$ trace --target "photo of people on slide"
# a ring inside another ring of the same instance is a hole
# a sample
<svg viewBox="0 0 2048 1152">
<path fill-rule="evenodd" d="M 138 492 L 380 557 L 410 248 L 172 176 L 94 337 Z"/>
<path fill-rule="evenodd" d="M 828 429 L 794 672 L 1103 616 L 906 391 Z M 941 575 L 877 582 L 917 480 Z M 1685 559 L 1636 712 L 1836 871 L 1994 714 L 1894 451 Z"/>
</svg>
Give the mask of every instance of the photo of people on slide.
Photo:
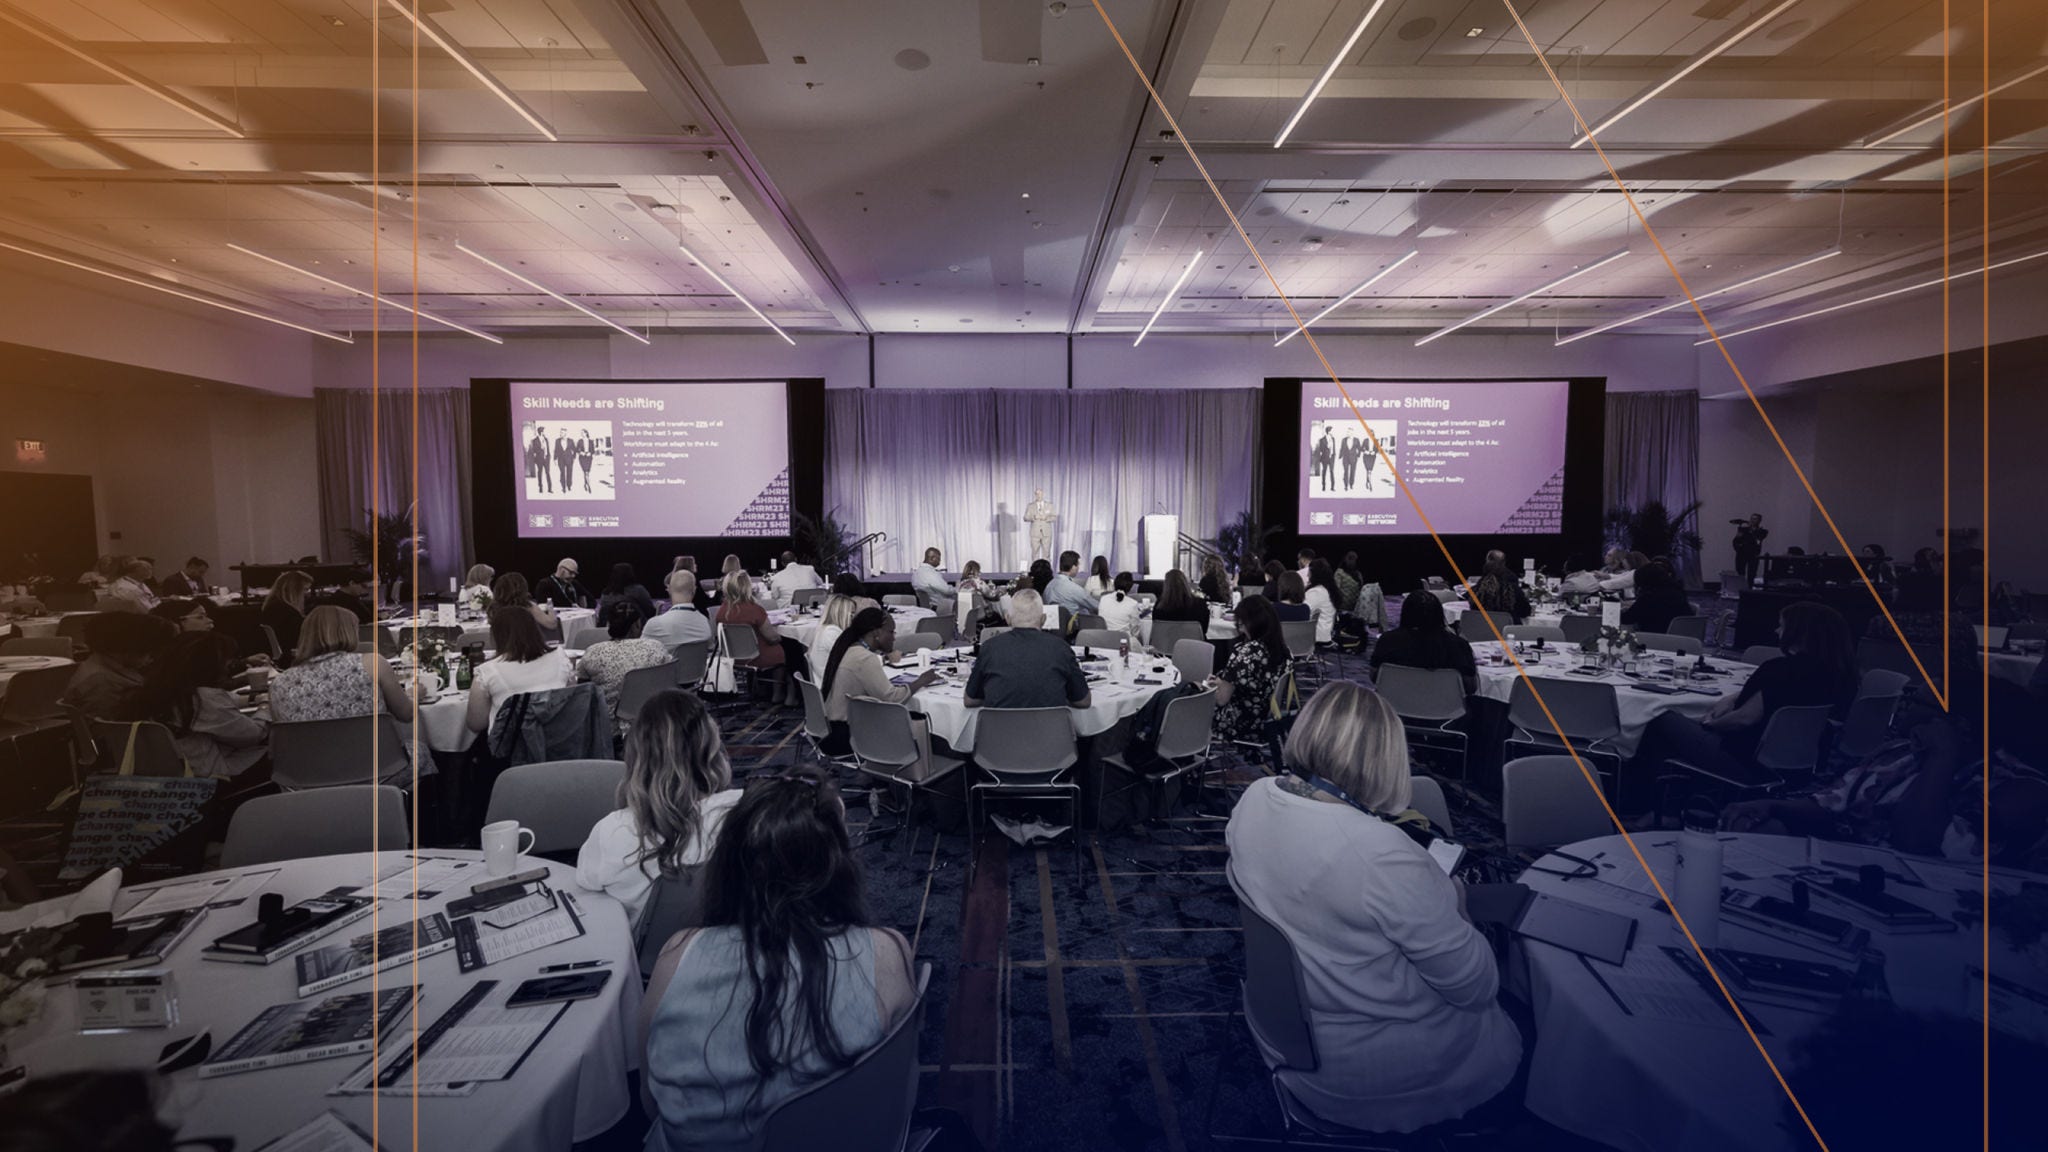
<svg viewBox="0 0 2048 1152">
<path fill-rule="evenodd" d="M 1391 419 L 1366 421 L 1387 459 L 1383 462 L 1356 418 L 1346 418 L 1312 421 L 1306 462 L 1309 470 L 1309 498 L 1314 499 L 1390 499 L 1397 495 L 1397 486 L 1386 461 L 1398 462 L 1397 443 L 1400 421 Z"/>
<path fill-rule="evenodd" d="M 553 423 L 532 420 L 521 425 L 525 496 L 531 500 L 593 500 L 610 501 L 616 498 L 614 477 L 613 426 L 611 422 L 582 420 Z"/>
</svg>

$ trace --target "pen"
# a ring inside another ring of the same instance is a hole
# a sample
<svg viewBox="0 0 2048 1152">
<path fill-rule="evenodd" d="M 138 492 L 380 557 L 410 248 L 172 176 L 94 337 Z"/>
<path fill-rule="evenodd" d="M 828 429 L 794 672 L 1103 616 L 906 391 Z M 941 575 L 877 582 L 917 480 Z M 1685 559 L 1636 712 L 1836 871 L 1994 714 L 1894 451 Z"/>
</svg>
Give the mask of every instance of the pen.
<svg viewBox="0 0 2048 1152">
<path fill-rule="evenodd" d="M 542 966 L 537 971 L 541 974 L 548 974 L 574 971 L 611 965 L 611 961 L 606 959 L 593 960 Z"/>
</svg>

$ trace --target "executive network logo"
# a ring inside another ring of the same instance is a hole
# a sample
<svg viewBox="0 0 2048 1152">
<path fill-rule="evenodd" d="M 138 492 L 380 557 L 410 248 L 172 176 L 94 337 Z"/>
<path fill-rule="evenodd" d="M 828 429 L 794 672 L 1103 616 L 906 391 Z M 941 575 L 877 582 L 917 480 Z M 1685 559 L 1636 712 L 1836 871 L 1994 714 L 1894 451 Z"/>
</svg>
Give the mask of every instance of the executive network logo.
<svg viewBox="0 0 2048 1152">
<path fill-rule="evenodd" d="M 529 526 L 533 528 L 548 528 L 553 526 L 554 518 L 552 514 L 530 514 L 529 519 Z"/>
</svg>

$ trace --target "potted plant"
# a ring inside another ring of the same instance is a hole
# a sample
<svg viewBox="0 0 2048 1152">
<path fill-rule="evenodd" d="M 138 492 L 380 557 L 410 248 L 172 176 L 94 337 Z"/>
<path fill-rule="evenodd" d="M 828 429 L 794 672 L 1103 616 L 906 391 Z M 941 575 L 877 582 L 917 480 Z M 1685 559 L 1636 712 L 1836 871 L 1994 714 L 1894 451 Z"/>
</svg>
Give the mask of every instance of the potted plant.
<svg viewBox="0 0 2048 1152">
<path fill-rule="evenodd" d="M 424 541 L 413 524 L 411 507 L 404 512 L 392 514 L 369 514 L 365 529 L 346 529 L 353 561 L 374 570 L 380 592 L 390 600 L 392 586 L 400 579 L 410 574 L 415 555 L 423 561 L 427 554 Z"/>
<path fill-rule="evenodd" d="M 809 555 L 820 575 L 828 579 L 843 570 L 852 533 L 839 518 L 836 507 L 816 518 L 800 513 L 792 513 L 792 547 L 800 556 Z"/>
<path fill-rule="evenodd" d="M 1701 504 L 1696 501 L 1673 514 L 1661 500 L 1649 500 L 1637 508 L 1621 505 L 1609 510 L 1606 516 L 1606 536 L 1610 545 L 1641 553 L 1648 557 L 1667 556 L 1684 571 L 1687 560 L 1698 555 L 1703 542 L 1699 533 L 1686 525 L 1696 517 Z"/>
<path fill-rule="evenodd" d="M 1260 552 L 1266 545 L 1267 541 L 1281 532 L 1279 526 L 1261 525 L 1253 511 L 1245 510 L 1220 527 L 1212 543 L 1222 557 L 1227 569 L 1234 574 L 1238 573 L 1239 562 L 1243 557 Z"/>
</svg>

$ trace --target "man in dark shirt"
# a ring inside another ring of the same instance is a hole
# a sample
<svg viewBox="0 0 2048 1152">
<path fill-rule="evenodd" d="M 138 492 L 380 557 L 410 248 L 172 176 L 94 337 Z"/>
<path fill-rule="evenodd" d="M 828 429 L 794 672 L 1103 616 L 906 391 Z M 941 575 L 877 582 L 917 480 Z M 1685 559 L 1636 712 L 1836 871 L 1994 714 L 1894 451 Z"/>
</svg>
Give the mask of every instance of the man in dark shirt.
<svg viewBox="0 0 2048 1152">
<path fill-rule="evenodd" d="M 564 558 L 558 564 L 553 574 L 541 580 L 533 589 L 533 595 L 536 602 L 559 608 L 591 607 L 590 595 L 578 583 L 579 567 L 578 562 L 572 558 Z"/>
<path fill-rule="evenodd" d="M 208 562 L 202 558 L 195 556 L 187 559 L 182 570 L 166 577 L 159 583 L 157 591 L 160 596 L 168 598 L 187 598 L 208 596 L 211 591 L 206 582 L 209 571 Z"/>
<path fill-rule="evenodd" d="M 339 587 L 321 598 L 320 603 L 344 608 L 354 614 L 360 623 L 372 623 L 376 617 L 370 599 L 370 578 L 367 572 L 360 570 L 351 570 L 344 577 Z"/>
<path fill-rule="evenodd" d="M 966 706 L 1002 708 L 1087 707 L 1092 699 L 1085 677 L 1070 647 L 1058 632 L 1044 630 L 1045 609 L 1039 593 L 1028 589 L 1012 594 L 1007 614 L 1012 630 L 984 641 L 964 692 Z"/>
</svg>

